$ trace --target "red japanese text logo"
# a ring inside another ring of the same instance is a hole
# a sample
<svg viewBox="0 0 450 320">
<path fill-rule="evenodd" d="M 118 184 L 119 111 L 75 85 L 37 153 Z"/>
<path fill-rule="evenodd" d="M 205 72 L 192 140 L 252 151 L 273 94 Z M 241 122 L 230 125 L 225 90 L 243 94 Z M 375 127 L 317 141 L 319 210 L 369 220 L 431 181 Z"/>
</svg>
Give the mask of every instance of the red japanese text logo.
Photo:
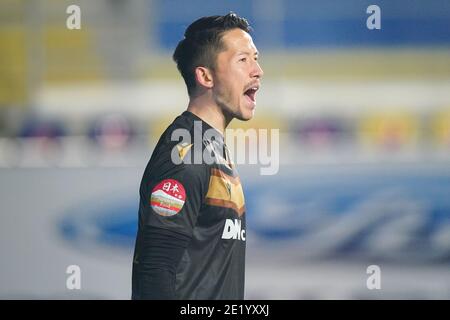
<svg viewBox="0 0 450 320">
<path fill-rule="evenodd" d="M 176 180 L 172 179 L 167 179 L 162 181 L 153 188 L 150 201 L 153 210 L 160 215 L 165 216 L 172 216 L 178 213 L 182 208 L 184 204 L 186 199 L 186 195 L 185 190 L 182 184 Z"/>
</svg>

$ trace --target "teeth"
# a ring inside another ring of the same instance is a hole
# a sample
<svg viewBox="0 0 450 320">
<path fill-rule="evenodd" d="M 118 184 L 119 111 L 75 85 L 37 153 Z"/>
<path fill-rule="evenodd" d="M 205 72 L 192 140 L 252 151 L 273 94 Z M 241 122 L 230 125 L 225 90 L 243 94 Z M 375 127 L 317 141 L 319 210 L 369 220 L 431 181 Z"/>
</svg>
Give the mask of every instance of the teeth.
<svg viewBox="0 0 450 320">
<path fill-rule="evenodd" d="M 257 87 L 252 87 L 248 89 L 247 88 L 246 92 L 250 90 L 254 91 L 254 92 L 258 91 L 259 88 Z"/>
</svg>

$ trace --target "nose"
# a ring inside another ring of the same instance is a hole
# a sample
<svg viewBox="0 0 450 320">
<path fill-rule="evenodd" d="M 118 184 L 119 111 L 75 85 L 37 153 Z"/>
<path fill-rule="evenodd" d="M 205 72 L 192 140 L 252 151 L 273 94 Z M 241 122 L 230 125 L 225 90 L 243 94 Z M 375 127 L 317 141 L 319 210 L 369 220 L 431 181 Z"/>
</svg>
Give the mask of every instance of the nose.
<svg viewBox="0 0 450 320">
<path fill-rule="evenodd" d="M 252 71 L 251 76 L 253 78 L 258 78 L 258 79 L 262 77 L 264 73 L 262 69 L 257 61 L 255 61 Z"/>
</svg>

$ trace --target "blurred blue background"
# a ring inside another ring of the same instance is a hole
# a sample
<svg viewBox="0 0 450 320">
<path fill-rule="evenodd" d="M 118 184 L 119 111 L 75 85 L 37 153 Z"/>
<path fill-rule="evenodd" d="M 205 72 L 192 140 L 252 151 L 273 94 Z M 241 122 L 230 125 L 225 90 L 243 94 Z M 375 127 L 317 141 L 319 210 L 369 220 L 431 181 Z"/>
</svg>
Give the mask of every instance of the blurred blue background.
<svg viewBox="0 0 450 320">
<path fill-rule="evenodd" d="M 261 64 L 265 72 L 255 118 L 245 123 L 234 121 L 231 128 L 280 129 L 280 171 L 274 176 L 260 175 L 261 165 L 240 165 L 247 209 L 247 299 L 450 299 L 450 2 L 442 0 L 344 1 L 183 1 L 137 0 L 57 1 L 49 0 L 21 1 L 5 0 L 0 5 L 0 299 L 129 299 L 131 291 L 131 264 L 136 228 L 140 178 L 159 136 L 175 116 L 185 110 L 188 101 L 185 87 L 170 56 L 188 24 L 202 16 L 235 12 L 247 18 L 255 30 L 252 35 L 261 55 Z M 66 289 L 66 267 L 73 264 L 81 266 L 82 290 Z M 66 29 L 67 7 L 73 3 L 81 7 L 81 30 Z M 366 25 L 368 6 L 374 4 L 381 8 L 381 30 L 369 30 Z M 367 266 L 376 264 L 381 268 L 381 290 L 367 289 Z"/>
</svg>

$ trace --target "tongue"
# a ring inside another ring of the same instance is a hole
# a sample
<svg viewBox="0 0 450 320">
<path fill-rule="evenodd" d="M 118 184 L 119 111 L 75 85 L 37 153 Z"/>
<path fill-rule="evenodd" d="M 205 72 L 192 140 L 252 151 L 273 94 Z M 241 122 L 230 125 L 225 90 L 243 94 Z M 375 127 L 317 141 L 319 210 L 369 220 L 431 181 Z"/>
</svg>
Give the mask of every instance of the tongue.
<svg viewBox="0 0 450 320">
<path fill-rule="evenodd" d="M 245 96 L 246 94 L 250 99 L 250 100 L 254 102 L 255 100 L 255 91 L 251 90 L 249 90 L 245 92 Z"/>
</svg>

